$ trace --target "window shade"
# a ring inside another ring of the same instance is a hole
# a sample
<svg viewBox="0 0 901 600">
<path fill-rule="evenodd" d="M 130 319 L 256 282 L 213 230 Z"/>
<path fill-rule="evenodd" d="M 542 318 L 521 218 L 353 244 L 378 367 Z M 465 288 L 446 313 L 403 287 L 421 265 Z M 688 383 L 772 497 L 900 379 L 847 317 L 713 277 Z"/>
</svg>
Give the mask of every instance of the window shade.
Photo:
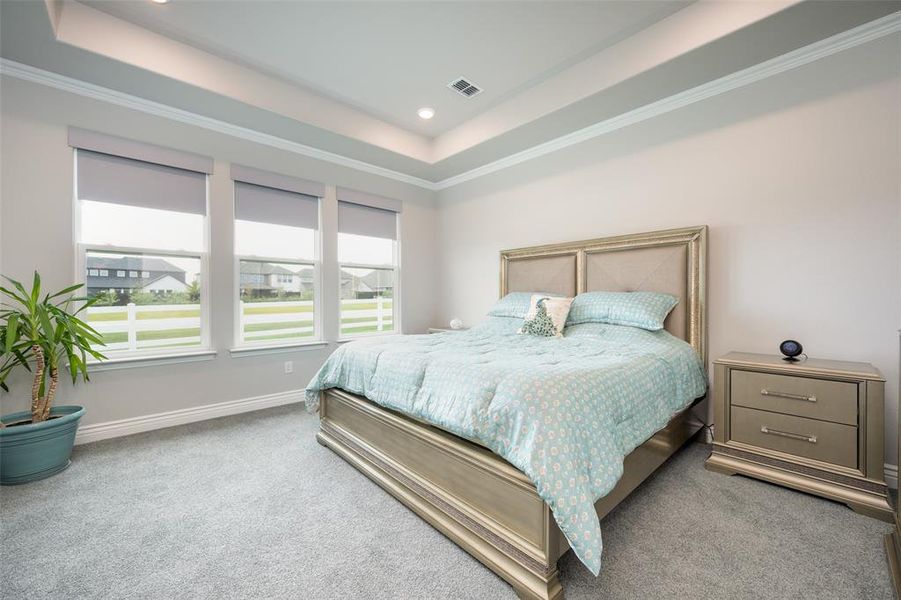
<svg viewBox="0 0 901 600">
<path fill-rule="evenodd" d="M 197 214 L 206 214 L 206 177 L 204 173 L 81 149 L 77 150 L 77 187 L 78 199 Z"/>
<path fill-rule="evenodd" d="M 232 164 L 230 170 L 232 180 L 256 185 L 322 198 L 325 194 L 325 188 L 324 184 L 299 178 L 240 165 Z"/>
<path fill-rule="evenodd" d="M 402 212 L 402 203 L 397 200 L 345 188 L 337 187 L 337 201 L 344 202 L 396 212 L 397 213 Z"/>
<path fill-rule="evenodd" d="M 70 146 L 83 150 L 88 150 L 104 154 L 132 159 L 207 174 L 213 174 L 213 159 L 205 156 L 188 152 L 119 137 L 74 127 L 70 127 L 68 131 L 68 142 Z"/>
<path fill-rule="evenodd" d="M 235 218 L 241 220 L 313 229 L 318 229 L 318 198 L 316 197 L 235 180 Z"/>
<path fill-rule="evenodd" d="M 397 240 L 397 213 L 392 211 L 339 201 L 338 206 L 338 233 L 343 233 Z"/>
</svg>

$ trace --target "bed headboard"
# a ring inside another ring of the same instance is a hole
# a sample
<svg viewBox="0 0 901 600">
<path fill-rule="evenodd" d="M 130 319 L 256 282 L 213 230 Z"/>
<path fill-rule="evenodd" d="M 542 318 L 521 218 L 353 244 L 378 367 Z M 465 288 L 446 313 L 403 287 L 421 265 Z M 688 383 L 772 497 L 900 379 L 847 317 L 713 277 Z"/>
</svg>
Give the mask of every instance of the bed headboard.
<svg viewBox="0 0 901 600">
<path fill-rule="evenodd" d="M 666 330 L 691 344 L 707 365 L 706 275 L 707 226 L 700 226 L 509 250 L 500 252 L 500 296 L 516 291 L 537 291 L 572 296 L 588 291 L 648 291 L 668 293 L 679 297 L 679 302 L 664 322 Z"/>
</svg>

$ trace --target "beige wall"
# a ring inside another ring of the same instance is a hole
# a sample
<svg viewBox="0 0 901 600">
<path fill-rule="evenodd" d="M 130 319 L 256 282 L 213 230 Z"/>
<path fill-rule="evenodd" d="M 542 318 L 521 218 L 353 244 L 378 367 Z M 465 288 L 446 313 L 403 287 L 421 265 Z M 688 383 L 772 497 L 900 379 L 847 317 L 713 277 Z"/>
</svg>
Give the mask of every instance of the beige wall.
<svg viewBox="0 0 901 600">
<path fill-rule="evenodd" d="M 237 162 L 402 199 L 402 319 L 405 332 L 417 332 L 455 316 L 477 323 L 496 298 L 499 249 L 698 224 L 710 225 L 709 325 L 711 358 L 730 350 L 773 352 L 782 338 L 798 338 L 812 356 L 870 361 L 888 377 L 887 461 L 895 457 L 898 366 L 897 330 L 901 327 L 901 129 L 901 64 L 901 36 L 894 35 L 761 82 L 437 194 L 414 187 L 6 77 L 2 81 L 2 185 L 0 199 L 0 272 L 24 279 L 37 267 L 50 287 L 62 287 L 75 277 L 71 224 L 72 154 L 66 143 L 66 128 L 74 125 L 210 155 L 217 159 L 211 185 L 213 346 L 220 352 L 214 361 L 96 373 L 90 384 L 62 388 L 61 401 L 87 405 L 89 424 L 302 388 L 332 348 L 232 359 L 229 354 L 233 310 L 229 162 Z M 3 412 L 26 405 L 22 385 L 1 399 Z M 335 261 L 334 240 L 324 240 L 324 274 Z M 325 306 L 335 302 L 336 281 L 325 279 Z M 325 225 L 334 217 L 333 197 L 324 208 Z M 293 375 L 282 373 L 285 359 L 296 362 Z M 334 337 L 337 319 L 327 317 L 327 334 Z"/>
<path fill-rule="evenodd" d="M 711 359 L 731 350 L 775 353 L 781 339 L 798 338 L 811 356 L 872 362 L 888 377 L 887 462 L 895 462 L 898 391 L 898 330 L 901 326 L 901 74 L 901 37 L 897 34 L 795 70 L 440 193 L 441 250 L 443 283 L 441 321 L 458 316 L 470 323 L 479 321 L 497 297 L 499 249 L 699 224 L 710 225 L 709 330 Z"/>
<path fill-rule="evenodd" d="M 405 282 L 401 291 L 402 326 L 405 332 L 421 332 L 434 322 L 432 291 L 436 286 L 436 210 L 432 194 L 425 190 L 304 157 L 11 78 L 2 77 L 2 105 L 2 187 L 0 191 L 0 272 L 14 278 L 30 280 L 32 270 L 38 269 L 49 289 L 67 286 L 76 276 L 72 231 L 73 155 L 67 144 L 67 127 L 74 125 L 215 157 L 215 172 L 210 178 L 212 341 L 219 354 L 213 361 L 97 372 L 88 385 L 63 386 L 57 403 L 83 404 L 88 410 L 82 424 L 91 424 L 304 388 L 334 346 L 282 354 L 235 358 L 230 357 L 234 305 L 231 213 L 232 191 L 228 165 L 234 162 L 396 198 L 405 202 L 401 220 L 401 263 Z M 334 235 L 323 239 L 324 307 L 337 306 L 336 249 Z M 2 396 L 2 412 L 25 407 L 28 389 L 19 378 L 11 393 Z M 325 231 L 335 231 L 336 210 L 333 192 L 323 205 Z M 338 330 L 334 310 L 326 316 L 326 334 L 333 340 Z M 294 374 L 285 375 L 283 366 L 285 360 L 294 360 Z"/>
</svg>

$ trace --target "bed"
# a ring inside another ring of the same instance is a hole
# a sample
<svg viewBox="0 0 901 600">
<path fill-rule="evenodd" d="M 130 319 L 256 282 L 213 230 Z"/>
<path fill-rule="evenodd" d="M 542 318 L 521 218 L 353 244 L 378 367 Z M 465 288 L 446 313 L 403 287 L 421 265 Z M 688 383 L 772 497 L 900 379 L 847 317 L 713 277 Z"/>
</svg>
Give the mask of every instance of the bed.
<svg viewBox="0 0 901 600">
<path fill-rule="evenodd" d="M 706 390 L 706 335 L 705 296 L 707 227 L 703 226 L 504 251 L 500 255 L 500 296 L 516 291 L 537 291 L 569 296 L 588 291 L 649 291 L 670 293 L 681 300 L 663 323 L 668 333 L 646 341 L 653 346 L 663 338 L 685 340 L 678 345 L 692 349 L 705 383 L 689 388 L 698 391 L 669 413 L 664 402 L 657 412 L 659 422 L 641 425 L 650 428 L 638 442 L 615 440 L 624 446 L 605 488 L 586 481 L 581 498 L 557 498 L 547 490 L 552 476 L 539 476 L 534 464 L 520 458 L 526 445 L 533 452 L 551 447 L 522 424 L 522 435 L 496 443 L 465 419 L 443 420 L 439 409 L 402 400 L 419 396 L 399 393 L 408 387 L 407 372 L 416 368 L 417 356 L 435 352 L 440 359 L 443 335 L 448 346 L 480 349 L 472 368 L 498 352 L 492 344 L 516 342 L 520 361 L 545 351 L 539 342 L 484 331 L 395 338 L 392 355 L 382 340 L 362 342 L 326 363 L 312 387 L 320 412 L 319 442 L 330 448 L 507 581 L 522 598 L 563 598 L 556 562 L 572 545 L 561 530 L 561 523 L 581 560 L 595 572 L 600 565 L 599 540 L 593 540 L 586 524 L 584 540 L 573 532 L 578 517 L 596 524 L 703 426 L 690 412 Z M 376 371 L 342 365 L 351 356 L 360 363 L 381 361 L 390 376 L 372 385 Z M 566 361 L 593 347 L 583 340 L 568 340 L 553 349 L 567 348 Z M 587 488 L 604 495 L 587 506 L 594 511 L 588 520 L 583 509 Z M 622 360 L 623 351 L 598 351 L 598 360 Z M 535 363 L 536 379 L 546 364 Z M 343 380 L 328 374 L 344 373 Z M 632 334 L 618 331 L 614 337 Z"/>
</svg>

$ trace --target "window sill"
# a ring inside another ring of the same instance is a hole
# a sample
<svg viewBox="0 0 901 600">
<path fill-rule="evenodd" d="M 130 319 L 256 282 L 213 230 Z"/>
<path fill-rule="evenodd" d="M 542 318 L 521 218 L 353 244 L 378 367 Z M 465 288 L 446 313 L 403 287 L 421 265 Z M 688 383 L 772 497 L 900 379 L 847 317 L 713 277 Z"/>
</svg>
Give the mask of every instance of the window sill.
<svg viewBox="0 0 901 600">
<path fill-rule="evenodd" d="M 251 356 L 284 353 L 299 351 L 320 349 L 326 347 L 329 343 L 325 341 L 311 341 L 291 344 L 264 346 L 253 346 L 232 348 L 229 351 L 232 358 L 239 358 Z"/>
<path fill-rule="evenodd" d="M 102 361 L 88 361 L 88 370 L 93 373 L 114 370 L 136 368 L 214 360 L 217 354 L 215 350 L 196 351 L 159 355 L 133 356 L 109 359 Z"/>
</svg>

